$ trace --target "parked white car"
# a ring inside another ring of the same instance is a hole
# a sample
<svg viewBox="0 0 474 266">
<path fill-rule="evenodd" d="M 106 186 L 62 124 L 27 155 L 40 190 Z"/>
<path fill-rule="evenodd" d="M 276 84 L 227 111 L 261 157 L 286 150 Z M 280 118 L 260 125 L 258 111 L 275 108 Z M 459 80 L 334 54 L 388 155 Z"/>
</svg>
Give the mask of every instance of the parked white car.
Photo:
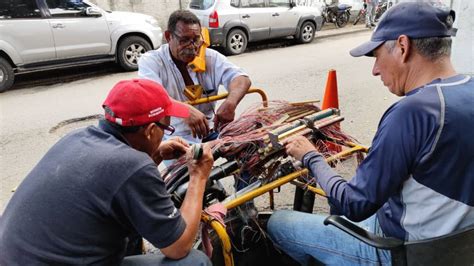
<svg viewBox="0 0 474 266">
<path fill-rule="evenodd" d="M 294 36 L 297 41 L 301 43 L 308 43 L 314 40 L 316 31 L 321 29 L 322 25 L 322 20 L 321 11 L 315 7 L 298 6 L 294 0 L 191 0 L 188 7 L 190 11 L 197 15 L 202 25 L 209 28 L 211 45 L 224 47 L 226 53 L 231 55 L 243 53 L 249 42 L 289 36 Z"/>
<path fill-rule="evenodd" d="M 0 92 L 7 90 L 13 85 L 15 74 L 27 72 L 97 63 L 115 60 L 123 68 L 128 71 L 136 70 L 139 57 L 149 50 L 158 48 L 162 41 L 162 31 L 156 19 L 147 15 L 128 12 L 116 12 L 106 11 L 85 0 L 0 0 Z"/>
</svg>

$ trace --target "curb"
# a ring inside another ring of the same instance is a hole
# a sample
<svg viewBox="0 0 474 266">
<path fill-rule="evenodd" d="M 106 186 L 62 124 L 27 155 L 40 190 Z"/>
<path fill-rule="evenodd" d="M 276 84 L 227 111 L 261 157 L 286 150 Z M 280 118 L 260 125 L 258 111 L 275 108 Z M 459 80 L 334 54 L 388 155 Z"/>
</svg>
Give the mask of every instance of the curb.
<svg viewBox="0 0 474 266">
<path fill-rule="evenodd" d="M 354 33 L 369 31 L 371 31 L 371 29 L 367 28 L 361 28 L 359 29 L 349 30 L 345 31 L 337 32 L 329 34 L 318 35 L 317 34 L 315 39 L 319 39 L 332 37 L 344 35 Z"/>
</svg>

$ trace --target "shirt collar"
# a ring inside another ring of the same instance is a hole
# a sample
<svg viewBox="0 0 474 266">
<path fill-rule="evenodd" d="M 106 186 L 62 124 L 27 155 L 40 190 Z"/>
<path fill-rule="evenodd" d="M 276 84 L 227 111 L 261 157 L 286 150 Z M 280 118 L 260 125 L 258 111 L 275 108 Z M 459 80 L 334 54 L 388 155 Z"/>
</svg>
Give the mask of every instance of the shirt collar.
<svg viewBox="0 0 474 266">
<path fill-rule="evenodd" d="M 463 80 L 465 77 L 465 75 L 460 74 L 456 74 L 456 75 L 443 79 L 439 78 L 435 79 L 429 83 L 420 87 L 414 89 L 407 93 L 406 96 L 408 96 L 416 93 L 421 89 L 427 86 L 430 86 L 438 84 L 444 84 L 457 82 Z"/>
<path fill-rule="evenodd" d="M 120 131 L 115 128 L 108 122 L 104 119 L 100 119 L 99 122 L 98 127 L 105 132 L 110 134 L 114 136 L 115 138 L 129 146 L 131 146 L 129 143 Z"/>
<path fill-rule="evenodd" d="M 165 49 L 165 55 L 167 59 L 170 63 L 176 65 L 174 66 L 178 67 L 179 61 L 172 56 L 170 49 L 169 44 L 164 44 L 163 46 L 162 44 L 164 51 Z M 188 65 L 183 63 L 186 69 L 189 71 L 189 67 Z"/>
</svg>

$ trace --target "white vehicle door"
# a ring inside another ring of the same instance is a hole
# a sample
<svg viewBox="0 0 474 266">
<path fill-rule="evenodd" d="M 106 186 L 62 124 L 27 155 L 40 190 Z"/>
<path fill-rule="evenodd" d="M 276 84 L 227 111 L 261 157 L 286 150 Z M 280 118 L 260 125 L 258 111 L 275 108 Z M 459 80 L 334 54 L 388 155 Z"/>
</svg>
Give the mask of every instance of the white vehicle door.
<svg viewBox="0 0 474 266">
<path fill-rule="evenodd" d="M 271 10 L 270 35 L 272 38 L 276 37 L 280 37 L 287 36 L 295 34 L 298 22 L 299 17 L 297 12 L 290 6 L 290 0 L 269 0 L 269 7 Z"/>
<path fill-rule="evenodd" d="M 55 42 L 57 57 L 59 59 L 78 57 L 91 56 L 108 55 L 111 51 L 111 40 L 109 30 L 106 19 L 104 15 L 98 16 L 87 16 L 85 10 L 90 6 L 80 0 L 46 0 L 50 15 L 49 21 L 53 34 Z"/>
<path fill-rule="evenodd" d="M 54 43 L 51 29 L 47 20 L 42 18 L 40 10 L 35 1 L 27 0 L 0 0 L 0 46 L 7 50 L 7 53 L 11 54 L 16 64 L 21 65 L 32 63 L 36 63 L 41 61 L 52 60 L 56 58 Z"/>
<path fill-rule="evenodd" d="M 253 41 L 265 39 L 269 39 L 270 23 L 270 13 L 269 9 L 265 5 L 265 0 L 241 0 L 241 7 L 239 11 L 240 13 L 240 19 L 242 23 L 248 26 L 249 30 L 250 39 Z"/>
</svg>

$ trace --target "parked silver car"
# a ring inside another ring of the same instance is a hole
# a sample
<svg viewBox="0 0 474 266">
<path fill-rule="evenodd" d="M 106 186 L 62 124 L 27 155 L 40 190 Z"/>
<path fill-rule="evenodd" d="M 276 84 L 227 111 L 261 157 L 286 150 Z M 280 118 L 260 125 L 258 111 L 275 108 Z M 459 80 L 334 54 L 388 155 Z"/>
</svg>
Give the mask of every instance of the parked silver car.
<svg viewBox="0 0 474 266">
<path fill-rule="evenodd" d="M 5 91 L 13 85 L 15 73 L 19 73 L 89 64 L 116 60 L 126 71 L 136 70 L 138 58 L 144 53 L 149 50 L 158 48 L 162 41 L 162 31 L 158 24 L 157 20 L 150 16 L 136 13 L 106 11 L 85 0 L 0 0 L 0 92 Z"/>
<path fill-rule="evenodd" d="M 301 6 L 297 6 L 293 0 L 191 0 L 189 4 L 188 9 L 197 15 L 201 22 L 202 26 L 209 28 L 211 45 L 224 47 L 226 53 L 232 55 L 244 52 L 249 42 L 281 37 L 292 36 L 301 43 L 309 43 L 314 39 L 316 31 L 321 29 L 322 25 L 322 19 L 321 12 L 318 8 Z"/>
</svg>

